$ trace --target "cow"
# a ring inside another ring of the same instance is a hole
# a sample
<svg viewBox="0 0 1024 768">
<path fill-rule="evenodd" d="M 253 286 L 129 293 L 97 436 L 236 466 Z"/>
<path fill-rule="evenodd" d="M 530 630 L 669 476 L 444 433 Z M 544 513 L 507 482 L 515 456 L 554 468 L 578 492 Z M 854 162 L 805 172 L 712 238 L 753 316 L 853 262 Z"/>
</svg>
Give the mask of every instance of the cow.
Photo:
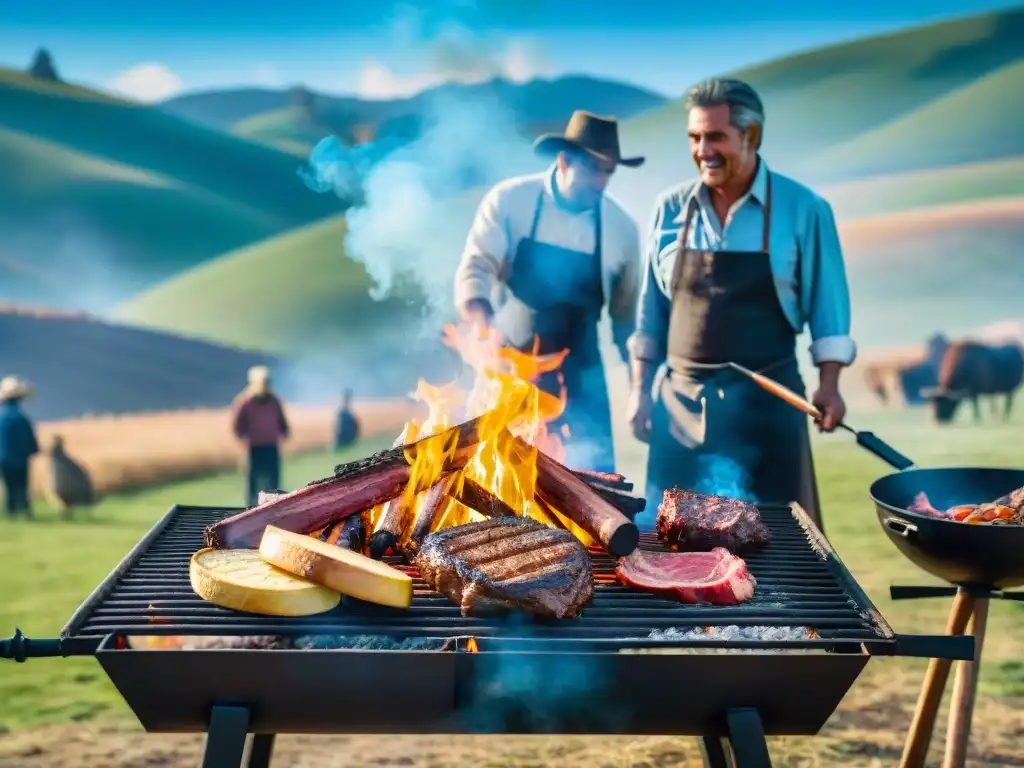
<svg viewBox="0 0 1024 768">
<path fill-rule="evenodd" d="M 941 424 L 949 423 L 953 419 L 961 401 L 968 400 L 972 402 L 974 421 L 980 423 L 981 415 L 979 397 L 986 395 L 994 396 L 1001 395 L 1005 397 L 1003 413 L 1004 420 L 1008 420 L 1011 412 L 1013 397 L 1024 380 L 1024 348 L 1019 344 L 990 345 L 971 340 L 965 340 L 952 343 L 944 352 L 939 366 L 937 386 L 925 390 L 921 393 L 931 401 L 935 420 Z"/>
<path fill-rule="evenodd" d="M 896 361 L 874 363 L 865 367 L 864 376 L 867 385 L 883 404 L 889 403 L 890 393 L 902 395 L 902 400 L 908 405 L 922 405 L 928 401 L 921 392 L 938 385 L 938 372 L 942 357 L 950 342 L 944 334 L 936 333 L 927 341 L 924 359 L 916 363 Z"/>
</svg>

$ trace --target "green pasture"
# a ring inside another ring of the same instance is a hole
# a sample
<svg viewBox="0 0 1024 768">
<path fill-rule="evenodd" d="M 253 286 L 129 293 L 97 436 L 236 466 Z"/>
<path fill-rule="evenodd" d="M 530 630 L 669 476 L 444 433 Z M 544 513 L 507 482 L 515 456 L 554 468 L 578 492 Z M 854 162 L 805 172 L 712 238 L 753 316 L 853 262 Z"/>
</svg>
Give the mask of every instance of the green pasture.
<svg viewBox="0 0 1024 768">
<path fill-rule="evenodd" d="M 9 635 L 17 625 L 31 637 L 55 635 L 76 606 L 156 520 L 174 503 L 237 505 L 242 493 L 242 481 L 235 473 L 111 497 L 82 519 L 63 523 L 49 510 L 41 509 L 35 522 L 0 520 L 0 635 Z M 866 492 L 870 482 L 889 469 L 854 445 L 846 434 L 817 438 L 817 463 L 828 535 L 842 558 L 895 629 L 902 632 L 942 633 L 949 600 L 933 600 L 893 603 L 888 598 L 888 585 L 934 582 L 901 557 L 881 532 Z M 131 715 L 98 666 L 92 659 L 35 659 L 22 665 L 0 662 L 0 725 L 10 728 L 41 723 L 99 719 L 131 719 Z M 933 426 L 923 412 L 855 414 L 850 419 L 860 428 L 873 430 L 922 465 L 1022 466 L 1024 447 L 1019 439 L 1024 419 L 1019 412 L 1009 424 L 973 426 L 966 417 L 946 429 Z M 1024 609 L 1017 603 L 993 605 L 982 673 L 982 694 L 1001 699 L 1024 695 Z M 328 473 L 345 455 L 316 453 L 287 461 L 284 484 L 291 487 Z M 644 452 L 624 439 L 619 441 L 620 468 L 642 483 Z M 875 660 L 868 667 L 879 674 L 886 665 L 901 665 L 913 671 L 924 670 L 921 661 Z M 347 457 L 374 451 L 381 444 L 365 444 L 346 453 Z M 919 685 L 918 673 L 901 677 Z"/>
</svg>

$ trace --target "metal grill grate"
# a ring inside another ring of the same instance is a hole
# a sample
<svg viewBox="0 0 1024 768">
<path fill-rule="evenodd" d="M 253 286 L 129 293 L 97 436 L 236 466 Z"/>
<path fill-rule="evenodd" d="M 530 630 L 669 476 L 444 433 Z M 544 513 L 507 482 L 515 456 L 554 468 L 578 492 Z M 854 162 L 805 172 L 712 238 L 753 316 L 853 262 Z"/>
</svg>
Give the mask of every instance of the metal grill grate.
<svg viewBox="0 0 1024 768">
<path fill-rule="evenodd" d="M 801 512 L 781 506 L 764 506 L 760 512 L 774 539 L 765 550 L 745 557 L 758 585 L 753 599 L 739 606 L 686 605 L 617 584 L 614 577 L 614 561 L 600 550 L 591 551 L 596 585 L 594 599 L 579 618 L 567 620 L 536 619 L 523 633 L 533 639 L 642 642 L 654 630 L 726 626 L 811 627 L 819 639 L 772 641 L 771 648 L 819 648 L 857 652 L 866 649 L 880 651 L 896 642 L 892 633 L 827 543 Z M 516 636 L 505 621 L 460 616 L 459 608 L 432 590 L 399 557 L 387 560 L 416 576 L 413 604 L 406 612 L 345 599 L 336 610 L 313 617 L 283 618 L 240 613 L 207 603 L 193 593 L 188 576 L 189 557 L 201 546 L 204 527 L 239 510 L 198 507 L 174 507 L 81 606 L 62 632 L 66 646 L 93 650 L 110 633 L 145 635 L 337 635 L 388 634 L 406 636 Z M 643 535 L 641 548 L 661 549 L 654 535 Z M 721 642 L 730 647 L 760 647 L 764 642 Z M 701 646 L 718 643 L 698 640 Z"/>
</svg>

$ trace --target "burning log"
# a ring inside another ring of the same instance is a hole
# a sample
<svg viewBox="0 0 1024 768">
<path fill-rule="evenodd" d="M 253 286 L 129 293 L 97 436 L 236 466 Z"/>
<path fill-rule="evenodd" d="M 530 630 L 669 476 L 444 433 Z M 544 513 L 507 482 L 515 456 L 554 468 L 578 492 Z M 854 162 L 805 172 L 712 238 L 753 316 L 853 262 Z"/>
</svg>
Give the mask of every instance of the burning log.
<svg viewBox="0 0 1024 768">
<path fill-rule="evenodd" d="M 341 520 L 325 528 L 317 538 L 327 543 L 357 552 L 362 553 L 366 542 L 367 512 L 362 514 L 355 514 Z"/>
<path fill-rule="evenodd" d="M 633 552 L 639 544 L 639 529 L 626 516 L 577 475 L 546 454 L 506 431 L 504 439 L 515 439 L 517 449 L 521 454 L 536 450 L 537 490 L 549 505 L 592 536 L 612 557 L 623 557 Z"/>
<path fill-rule="evenodd" d="M 469 508 L 489 518 L 504 516 L 516 516 L 516 511 L 500 498 L 470 478 L 463 476 L 458 487 L 451 492 L 452 498 Z"/>
<path fill-rule="evenodd" d="M 633 490 L 633 483 L 629 482 L 624 475 L 616 473 L 609 473 L 592 470 L 578 470 L 571 470 L 576 475 L 592 486 L 597 487 L 611 488 L 617 490 L 628 492 Z"/>
<path fill-rule="evenodd" d="M 409 517 L 415 507 L 415 497 L 411 499 L 404 494 L 386 502 L 369 541 L 369 555 L 375 559 L 380 559 L 397 544 L 403 532 L 407 527 Z M 392 447 L 397 448 L 416 438 L 418 428 L 415 424 L 410 422 L 405 427 Z"/>
<path fill-rule="evenodd" d="M 336 467 L 334 476 L 308 485 L 289 494 L 220 521 L 208 527 L 204 535 L 207 546 L 217 548 L 257 548 L 267 524 L 297 533 L 308 533 L 397 497 L 403 493 L 411 478 L 411 467 L 419 450 L 425 450 L 446 457 L 440 470 L 442 477 L 461 469 L 468 463 L 480 438 L 483 423 L 490 413 L 422 439 L 410 445 L 380 452 L 371 457 Z"/>
<path fill-rule="evenodd" d="M 592 489 L 631 520 L 644 511 L 647 502 L 645 498 L 627 492 L 596 484 L 588 483 Z"/>
<path fill-rule="evenodd" d="M 410 557 L 417 552 L 450 500 L 448 492 L 451 486 L 451 480 L 448 476 L 440 480 L 422 494 L 424 498 L 417 515 L 415 523 L 404 548 L 406 555 Z"/>
</svg>

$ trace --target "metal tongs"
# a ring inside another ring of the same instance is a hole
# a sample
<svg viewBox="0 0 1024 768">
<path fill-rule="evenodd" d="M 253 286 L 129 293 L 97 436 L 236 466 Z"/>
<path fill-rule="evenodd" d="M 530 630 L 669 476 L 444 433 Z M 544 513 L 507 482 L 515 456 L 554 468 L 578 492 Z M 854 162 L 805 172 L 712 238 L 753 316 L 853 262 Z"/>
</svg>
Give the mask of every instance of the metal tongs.
<svg viewBox="0 0 1024 768">
<path fill-rule="evenodd" d="M 809 401 L 795 392 L 770 378 L 750 370 L 736 363 L 730 362 L 729 367 L 756 383 L 765 390 L 818 421 L 822 418 L 821 412 Z M 859 431 L 844 422 L 840 422 L 837 426 L 853 434 L 858 444 L 898 470 L 903 470 L 914 466 L 914 462 L 902 454 L 872 433 L 867 431 Z"/>
</svg>

